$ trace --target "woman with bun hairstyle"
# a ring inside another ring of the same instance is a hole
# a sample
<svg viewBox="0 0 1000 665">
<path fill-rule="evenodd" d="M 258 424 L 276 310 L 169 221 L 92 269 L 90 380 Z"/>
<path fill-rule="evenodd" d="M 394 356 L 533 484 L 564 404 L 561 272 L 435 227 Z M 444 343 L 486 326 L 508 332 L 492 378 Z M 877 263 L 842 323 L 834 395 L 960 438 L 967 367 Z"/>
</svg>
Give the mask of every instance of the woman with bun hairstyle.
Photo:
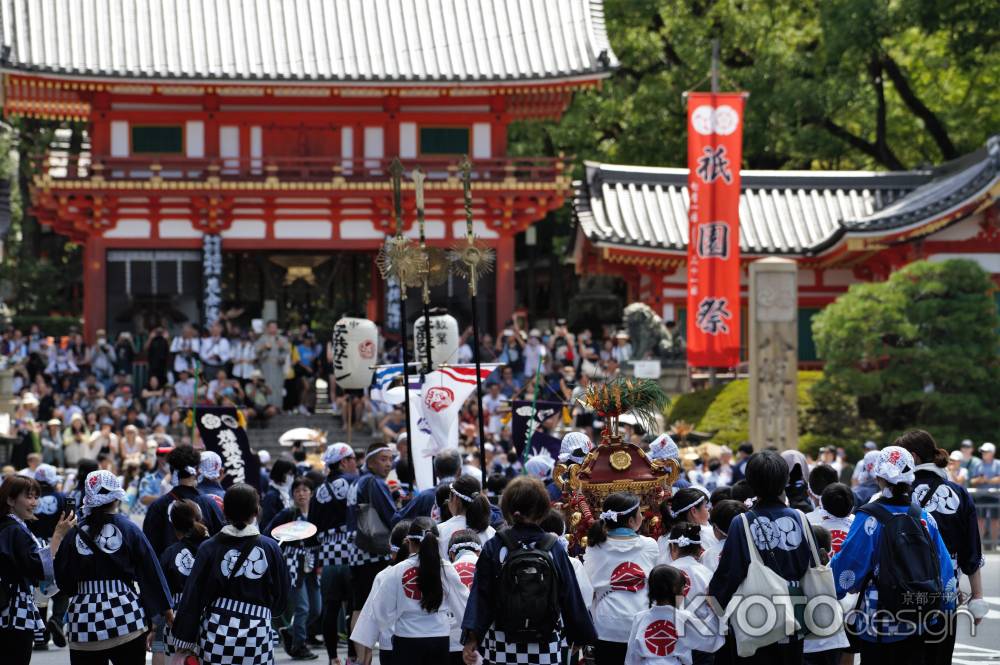
<svg viewBox="0 0 1000 665">
<path fill-rule="evenodd" d="M 392 640 L 394 624 L 388 624 L 375 616 L 371 594 L 360 612 L 351 636 L 350 645 L 369 645 L 365 649 L 372 649 L 377 642 L 379 649 L 379 665 L 395 665 Z M 393 557 L 392 566 L 404 562 L 410 555 L 406 540 L 412 521 L 404 518 L 394 526 L 390 534 L 390 550 Z M 372 594 L 376 593 L 392 570 L 391 566 L 379 572 L 373 581 Z M 335 658 L 335 665 L 340 665 L 339 660 Z M 362 658 L 355 662 L 363 662 Z"/>
<path fill-rule="evenodd" d="M 192 570 L 198 549 L 202 542 L 208 538 L 208 528 L 202 521 L 201 508 L 191 500 L 183 499 L 174 502 L 168 509 L 168 517 L 175 531 L 177 541 L 168 547 L 160 557 L 160 563 L 171 594 L 173 607 L 179 607 L 184 587 Z M 155 662 L 159 653 L 173 654 L 169 638 L 169 626 L 162 622 L 154 626 L 155 635 L 152 647 Z"/>
<path fill-rule="evenodd" d="M 411 524 L 405 540 L 408 557 L 391 568 L 377 589 L 372 591 L 369 598 L 372 614 L 381 623 L 381 627 L 393 626 L 393 651 L 398 656 L 405 654 L 405 662 L 415 665 L 441 665 L 449 660 L 450 612 L 453 617 L 463 615 L 469 592 L 450 562 L 442 560 L 439 549 L 437 527 L 430 517 L 417 517 Z M 369 649 L 374 645 L 356 630 L 351 638 Z"/>
<path fill-rule="evenodd" d="M 452 516 L 438 526 L 440 535 L 439 542 L 442 558 L 447 559 L 449 542 L 453 533 L 465 529 L 471 529 L 479 535 L 480 543 L 483 544 L 495 535 L 495 530 L 490 524 L 491 515 L 490 502 L 482 490 L 480 482 L 470 475 L 462 475 L 449 484 L 448 510 Z"/>
<path fill-rule="evenodd" d="M 645 589 L 648 575 L 658 562 L 659 550 L 655 540 L 637 533 L 643 521 L 639 497 L 629 493 L 612 493 L 604 500 L 599 518 L 590 528 L 584 565 L 585 570 L 594 588 L 595 597 L 591 607 L 598 638 L 595 648 L 595 660 L 603 665 L 621 665 L 625 660 L 629 629 L 636 614 L 642 611 L 646 605 Z"/>
<path fill-rule="evenodd" d="M 509 483 L 501 496 L 500 507 L 509 528 L 500 531 L 484 545 L 476 567 L 468 604 L 462 623 L 464 648 L 463 659 L 466 665 L 475 665 L 479 660 L 481 646 L 483 662 L 489 665 L 512 663 L 539 665 L 561 662 L 561 641 L 564 637 L 574 648 L 592 644 L 596 637 L 593 624 L 581 594 L 568 554 L 555 535 L 545 532 L 539 525 L 550 509 L 550 498 L 544 485 L 537 479 L 520 475 Z M 552 614 L 554 629 L 547 635 L 538 635 L 533 641 L 521 641 L 508 637 L 500 610 L 501 600 L 512 591 L 501 586 L 502 574 L 513 547 L 527 550 L 544 551 L 549 556 L 557 578 L 554 587 L 557 593 Z"/>
<path fill-rule="evenodd" d="M 260 512 L 259 493 L 249 484 L 237 483 L 228 488 L 223 501 L 223 512 L 229 523 L 217 534 L 203 542 L 198 549 L 193 568 L 187 579 L 172 629 L 172 644 L 179 653 L 196 653 L 202 665 L 235 665 L 245 663 L 272 663 L 274 659 L 271 624 L 272 614 L 285 611 L 289 594 L 289 575 L 283 555 L 276 541 L 260 532 L 256 522 Z"/>
<path fill-rule="evenodd" d="M 880 498 L 859 508 L 846 538 L 831 562 L 838 598 L 854 592 L 862 595 L 856 611 L 850 614 L 846 627 L 848 634 L 855 637 L 863 665 L 879 665 L 889 662 L 905 662 L 924 663 L 933 646 L 929 643 L 941 636 L 943 626 L 937 625 L 956 609 L 957 588 L 953 565 L 935 519 L 915 502 L 912 489 L 915 478 L 913 456 L 904 448 L 893 445 L 881 450 L 874 470 L 881 492 Z M 941 593 L 932 598 L 930 593 L 922 594 L 924 607 L 914 606 L 921 602 L 918 593 L 901 593 L 894 599 L 878 588 L 879 579 L 892 579 L 892 572 L 880 565 L 883 530 L 890 521 L 910 539 L 905 542 L 906 562 L 923 570 L 933 565 L 938 569 Z M 926 539 L 918 541 L 914 535 L 925 531 Z M 899 613 L 893 611 L 898 604 Z"/>
<path fill-rule="evenodd" d="M 910 430 L 898 438 L 894 444 L 911 452 L 915 466 L 912 499 L 933 516 L 952 561 L 957 586 L 963 573 L 968 576 L 971 593 L 969 608 L 978 626 L 988 608 L 983 598 L 982 568 L 985 563 L 974 502 L 965 488 L 947 478 L 948 453 L 937 445 L 931 434 L 922 430 Z M 956 614 L 951 614 L 947 634 L 928 644 L 927 664 L 932 665 L 951 663 L 956 634 Z"/>
<path fill-rule="evenodd" d="M 699 621 L 697 617 L 679 606 L 682 598 L 686 580 L 682 571 L 671 566 L 661 564 L 652 569 L 648 578 L 648 608 L 638 613 L 632 620 L 628 638 L 625 665 L 692 665 L 697 653 L 709 653 L 719 650 L 725 639 L 716 631 L 704 631 L 697 628 Z"/>
<path fill-rule="evenodd" d="M 702 489 L 695 487 L 687 487 L 676 491 L 670 498 L 661 502 L 659 506 L 664 535 L 668 533 L 672 526 L 679 523 L 697 524 L 702 531 L 700 541 L 703 549 L 708 549 L 719 543 L 709 522 L 710 512 L 709 496 Z M 658 546 L 662 563 L 668 564 L 672 561 L 666 535 L 659 537 Z"/>
</svg>

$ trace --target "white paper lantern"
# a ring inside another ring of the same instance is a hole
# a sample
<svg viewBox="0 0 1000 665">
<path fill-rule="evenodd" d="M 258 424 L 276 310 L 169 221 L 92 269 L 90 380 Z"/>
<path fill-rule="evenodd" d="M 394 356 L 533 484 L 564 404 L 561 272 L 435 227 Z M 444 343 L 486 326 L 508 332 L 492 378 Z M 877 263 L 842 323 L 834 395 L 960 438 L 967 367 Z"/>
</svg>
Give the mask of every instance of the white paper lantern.
<svg viewBox="0 0 1000 665">
<path fill-rule="evenodd" d="M 446 363 L 454 364 L 458 362 L 457 353 L 459 346 L 459 333 L 457 320 L 448 314 L 430 315 L 431 341 L 431 359 L 434 366 Z M 422 364 L 426 364 L 426 349 L 424 317 L 422 316 L 416 320 L 414 330 L 414 343 L 418 361 Z"/>
<path fill-rule="evenodd" d="M 333 357 L 334 373 L 337 384 L 344 389 L 365 389 L 371 384 L 377 359 L 378 333 L 375 323 L 367 319 L 344 317 L 336 323 L 333 335 Z"/>
</svg>

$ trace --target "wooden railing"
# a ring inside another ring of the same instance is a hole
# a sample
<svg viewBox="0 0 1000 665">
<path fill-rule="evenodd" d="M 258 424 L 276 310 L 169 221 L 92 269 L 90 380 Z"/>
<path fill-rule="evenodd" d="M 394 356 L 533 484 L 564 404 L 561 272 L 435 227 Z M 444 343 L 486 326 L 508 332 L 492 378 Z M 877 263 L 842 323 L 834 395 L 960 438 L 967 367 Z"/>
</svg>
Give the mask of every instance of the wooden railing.
<svg viewBox="0 0 1000 665">
<path fill-rule="evenodd" d="M 226 158 L 188 158 L 179 156 L 95 157 L 85 154 L 50 153 L 36 160 L 36 172 L 57 179 L 147 180 L 155 178 L 171 180 L 265 181 L 269 179 L 288 182 L 372 181 L 387 179 L 390 158 L 299 157 Z M 472 163 L 472 178 L 479 181 L 508 181 L 551 182 L 565 173 L 568 160 L 562 157 L 504 157 L 500 158 L 475 159 Z M 401 160 L 407 174 L 418 165 L 432 182 L 460 178 L 459 158 L 424 157 Z"/>
</svg>

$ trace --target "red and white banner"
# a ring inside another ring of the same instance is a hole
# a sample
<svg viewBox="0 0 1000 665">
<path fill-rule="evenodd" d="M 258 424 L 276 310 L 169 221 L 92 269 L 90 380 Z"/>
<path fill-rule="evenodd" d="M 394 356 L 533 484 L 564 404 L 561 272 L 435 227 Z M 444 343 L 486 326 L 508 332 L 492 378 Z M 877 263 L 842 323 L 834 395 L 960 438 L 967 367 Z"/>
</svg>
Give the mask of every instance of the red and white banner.
<svg viewBox="0 0 1000 665">
<path fill-rule="evenodd" d="M 450 365 L 431 372 L 424 377 L 421 405 L 423 418 L 429 427 L 431 440 L 431 454 L 436 455 L 439 451 L 458 446 L 458 423 L 460 410 L 465 401 L 476 390 L 476 370 L 474 365 Z M 484 383 L 487 378 L 499 365 L 495 364 L 481 364 L 480 378 Z"/>
<path fill-rule="evenodd" d="M 688 93 L 689 232 L 687 284 L 687 347 L 688 365 L 695 367 L 733 367 L 739 363 L 740 345 L 740 282 L 739 211 L 744 95 L 740 93 Z"/>
</svg>

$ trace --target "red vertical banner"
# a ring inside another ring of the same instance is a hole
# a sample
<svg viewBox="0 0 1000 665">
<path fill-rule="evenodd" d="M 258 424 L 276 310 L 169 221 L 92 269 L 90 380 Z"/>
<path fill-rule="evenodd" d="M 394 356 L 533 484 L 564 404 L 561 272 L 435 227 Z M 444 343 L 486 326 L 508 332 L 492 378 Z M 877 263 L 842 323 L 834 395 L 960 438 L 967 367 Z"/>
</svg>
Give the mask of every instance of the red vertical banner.
<svg viewBox="0 0 1000 665">
<path fill-rule="evenodd" d="M 740 278 L 739 211 L 744 95 L 740 93 L 688 93 L 688 155 L 689 227 L 687 283 L 687 347 L 688 365 L 695 367 L 734 367 L 740 362 Z"/>
</svg>

